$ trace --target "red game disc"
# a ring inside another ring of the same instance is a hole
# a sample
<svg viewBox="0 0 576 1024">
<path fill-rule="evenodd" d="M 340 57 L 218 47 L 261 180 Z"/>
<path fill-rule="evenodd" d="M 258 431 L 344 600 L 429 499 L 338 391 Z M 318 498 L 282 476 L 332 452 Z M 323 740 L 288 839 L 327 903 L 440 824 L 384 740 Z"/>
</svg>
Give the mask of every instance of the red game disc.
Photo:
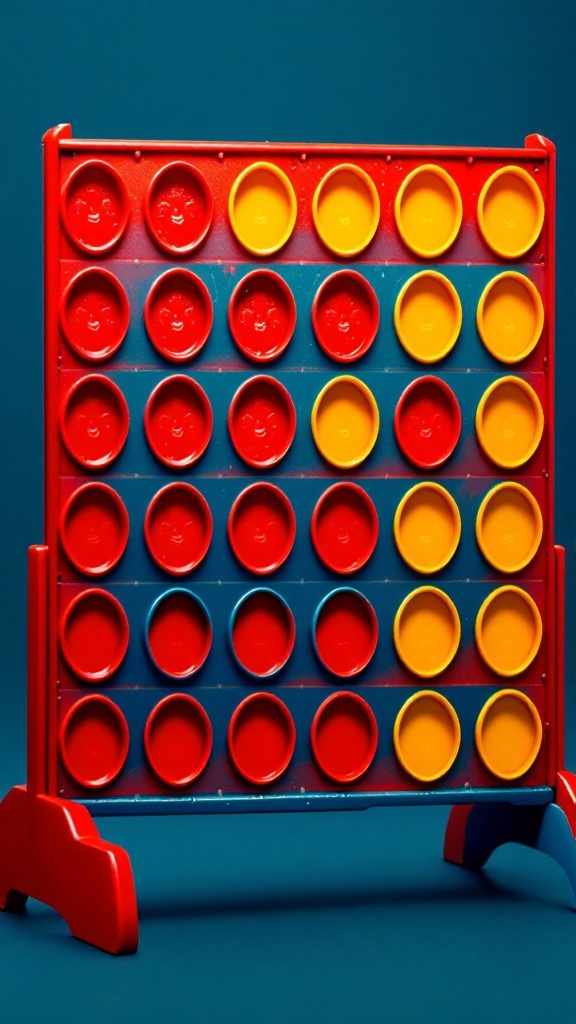
<svg viewBox="0 0 576 1024">
<path fill-rule="evenodd" d="M 375 339 L 379 324 L 379 303 L 373 288 L 363 276 L 355 271 L 341 270 L 329 276 L 318 289 L 312 307 L 312 319 L 315 335 L 323 351 L 335 361 L 346 363 L 360 359 L 368 350 Z"/>
<path fill-rule="evenodd" d="M 228 521 L 228 535 L 231 546 L 239 562 L 253 573 L 266 574 L 274 572 L 285 561 L 293 547 L 296 531 L 296 519 L 291 503 L 282 490 L 270 483 L 264 482 L 250 485 L 234 501 Z"/>
<path fill-rule="evenodd" d="M 232 442 L 237 453 L 248 465 L 258 468 L 266 468 L 279 462 L 286 454 L 294 438 L 296 427 L 296 410 L 287 389 L 274 378 L 269 376 L 256 376 L 243 383 L 232 399 L 228 416 L 228 425 Z"/>
<path fill-rule="evenodd" d="M 60 321 L 62 330 L 69 345 L 81 358 L 96 362 L 106 360 L 116 353 L 124 340 L 130 320 L 130 309 L 126 292 L 118 279 L 111 273 L 103 268 L 95 267 L 81 271 L 68 282 L 60 301 Z"/>
<path fill-rule="evenodd" d="M 60 428 L 62 439 L 68 452 L 75 461 L 88 469 L 99 469 L 108 466 L 117 458 L 127 439 L 129 428 L 129 410 L 123 394 L 114 382 L 101 375 L 90 375 L 77 380 L 72 386 L 63 400 L 60 413 Z"/>
<path fill-rule="evenodd" d="M 379 525 L 375 506 L 368 494 L 357 484 L 342 481 L 327 489 L 316 504 L 311 521 L 311 534 L 315 550 L 326 566 L 333 571 L 343 574 L 356 572 L 364 566 L 373 553 L 378 539 Z"/>
<path fill-rule="evenodd" d="M 450 387 L 442 379 L 432 376 L 424 376 L 413 381 L 405 390 L 399 400 L 395 411 L 394 424 L 397 441 L 404 455 L 419 468 L 432 469 L 442 465 L 452 454 L 457 444 L 461 429 L 461 413 L 457 399 Z"/>
<path fill-rule="evenodd" d="M 78 594 L 65 609 L 60 621 L 60 643 L 63 656 L 75 674 L 93 684 L 108 679 L 119 667 L 127 651 L 129 639 L 129 627 L 127 617 L 119 601 L 109 593 L 100 589 L 89 589 Z"/>
<path fill-rule="evenodd" d="M 378 638 L 378 621 L 372 605 L 360 592 L 349 588 L 341 588 L 331 592 L 319 605 L 314 616 L 313 629 L 314 645 L 319 659 L 330 672 L 342 677 L 354 676 L 363 670 L 369 663 L 376 649 Z"/>
<path fill-rule="evenodd" d="M 213 417 L 210 403 L 204 391 L 198 383 L 189 377 L 181 375 L 175 375 L 160 382 L 149 397 L 145 410 L 144 423 L 147 440 L 153 452 L 164 464 L 176 468 L 192 465 L 202 456 L 210 440 L 213 424 Z"/>
<path fill-rule="evenodd" d="M 83 163 L 73 171 L 62 188 L 61 199 L 61 215 L 66 230 L 72 242 L 85 253 L 100 254 L 110 251 L 118 242 L 126 229 L 130 215 L 130 201 L 123 180 L 112 166 L 103 161 L 91 160 Z"/>
<path fill-rule="evenodd" d="M 127 545 L 129 530 L 129 518 L 124 504 L 116 491 L 107 485 L 99 482 L 93 482 L 81 486 L 69 497 L 62 509 L 60 520 L 60 539 L 69 561 L 82 573 L 93 576 L 103 575 L 111 571 L 121 558 Z"/>
<path fill-rule="evenodd" d="M 146 642 L 149 655 L 157 667 L 164 675 L 175 678 L 184 678 L 190 676 L 199 670 L 207 658 L 212 642 L 212 626 L 209 614 L 204 604 L 197 596 L 186 590 L 180 589 L 172 589 L 159 597 L 152 606 L 148 614 L 146 624 Z"/>
<path fill-rule="evenodd" d="M 282 775 L 290 763 L 295 748 L 296 734 L 294 722 L 285 704 L 275 694 L 257 693 L 249 696 L 237 706 L 231 718 L 228 730 L 228 746 L 231 758 L 238 772 L 249 782 L 259 785 L 269 784 Z"/>
<path fill-rule="evenodd" d="M 174 787 L 187 786 L 197 778 L 207 765 L 212 747 L 212 729 L 209 718 L 204 709 L 195 699 L 186 694 L 177 693 L 167 696 L 156 705 L 147 719 L 144 735 L 144 745 L 149 765 L 157 776 L 168 785 Z"/>
<path fill-rule="evenodd" d="M 190 271 L 182 268 L 173 268 L 160 276 L 151 287 L 144 305 L 144 317 L 146 329 L 151 342 L 160 354 L 173 362 L 181 362 L 195 358 L 206 343 L 212 327 L 213 319 L 212 301 L 207 287 L 199 277 Z"/>
<path fill-rule="evenodd" d="M 287 346 L 293 334 L 296 322 L 296 307 L 293 295 L 289 287 L 280 275 L 268 269 L 258 269 L 248 274 L 238 283 L 231 297 L 228 312 L 229 327 L 236 344 L 247 357 L 257 362 L 269 362 L 281 354 Z"/>
<path fill-rule="evenodd" d="M 75 781 L 85 788 L 99 789 L 108 785 L 119 775 L 125 763 L 129 747 L 129 729 L 125 718 L 118 706 L 105 696 L 97 694 L 83 697 L 70 708 L 60 726 L 59 735 L 60 754 L 66 770 Z"/>
<path fill-rule="evenodd" d="M 368 703 L 355 693 L 349 692 L 339 692 L 331 695 L 324 701 L 316 713 L 311 728 L 311 743 L 314 756 L 319 768 L 331 779 L 340 783 L 352 782 L 361 777 L 370 766 L 376 753 L 378 741 L 378 729 L 375 716 Z"/>
<path fill-rule="evenodd" d="M 178 255 L 185 255 L 196 249 L 208 234 L 213 214 L 213 201 L 207 182 L 197 169 L 190 164 L 176 161 L 165 166 L 156 173 L 150 184 L 144 205 L 146 223 L 154 241 L 166 252 Z"/>
<path fill-rule="evenodd" d="M 148 506 L 144 526 L 145 537 L 149 552 L 159 566 L 168 573 L 181 574 L 190 572 L 198 566 L 207 553 L 212 537 L 213 522 L 209 506 L 202 494 L 194 487 L 186 483 L 173 483 L 158 491 Z"/>
<path fill-rule="evenodd" d="M 295 623 L 292 613 L 285 600 L 274 591 L 264 588 L 251 591 L 242 598 L 233 610 L 230 621 L 230 637 L 233 652 L 239 665 L 252 676 L 268 677 L 280 671 L 287 662 L 292 652 L 295 640 Z"/>
</svg>

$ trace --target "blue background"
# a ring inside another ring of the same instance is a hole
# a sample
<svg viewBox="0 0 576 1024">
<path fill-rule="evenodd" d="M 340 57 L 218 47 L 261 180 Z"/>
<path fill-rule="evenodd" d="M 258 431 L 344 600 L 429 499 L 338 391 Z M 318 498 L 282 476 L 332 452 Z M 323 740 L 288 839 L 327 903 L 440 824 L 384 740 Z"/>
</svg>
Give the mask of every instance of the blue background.
<svg viewBox="0 0 576 1024">
<path fill-rule="evenodd" d="M 573 172 L 576 150 L 572 124 L 576 10 L 571 2 L 506 4 L 495 0 L 386 0 L 201 3 L 191 0 L 81 5 L 62 0 L 38 6 L 18 1 L 3 6 L 0 45 L 2 159 L 0 166 L 2 293 L 0 439 L 0 791 L 24 778 L 25 561 L 27 545 L 42 538 L 41 245 L 41 134 L 58 121 L 69 121 L 81 137 L 328 141 L 517 146 L 535 130 L 549 136 L 558 146 L 556 539 L 568 548 L 568 767 L 576 767 L 573 631 L 575 620 L 572 351 L 576 306 L 572 258 L 574 230 Z M 377 810 L 351 814 L 100 820 L 103 835 L 128 847 L 135 871 L 141 914 L 141 953 L 133 959 L 115 960 L 71 940 L 61 920 L 34 902 L 22 918 L 0 918 L 0 1018 L 8 1024 L 38 1020 L 89 1022 L 308 1022 L 445 1021 L 569 1022 L 576 1014 L 573 968 L 576 916 L 566 908 L 568 886 L 559 868 L 532 852 L 509 846 L 495 855 L 485 873 L 470 876 L 440 860 L 446 809 L 439 808 Z"/>
</svg>

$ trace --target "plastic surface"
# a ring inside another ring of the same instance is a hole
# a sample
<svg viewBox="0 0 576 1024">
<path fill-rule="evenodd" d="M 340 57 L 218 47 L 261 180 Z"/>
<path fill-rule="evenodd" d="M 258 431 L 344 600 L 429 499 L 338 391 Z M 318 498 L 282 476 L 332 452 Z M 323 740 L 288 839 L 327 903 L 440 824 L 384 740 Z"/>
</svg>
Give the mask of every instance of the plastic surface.
<svg viewBox="0 0 576 1024">
<path fill-rule="evenodd" d="M 331 169 L 319 183 L 312 201 L 312 215 L 316 229 L 324 245 L 338 256 L 350 258 L 359 254 L 369 245 L 377 229 L 380 216 L 380 201 L 378 192 L 370 176 L 355 164 L 342 164 Z"/>
<path fill-rule="evenodd" d="M 313 511 L 311 522 L 311 536 L 317 555 L 330 570 L 342 574 L 351 574 L 361 569 L 371 557 L 376 546 L 379 532 L 378 514 L 371 498 L 359 485 L 351 482 L 340 482 L 327 489 L 320 497 Z"/>
<path fill-rule="evenodd" d="M 455 656 L 460 642 L 461 627 L 457 609 L 446 593 L 436 587 L 426 586 L 417 589 L 407 596 L 396 613 L 394 621 L 394 640 L 398 656 L 410 671 L 423 678 L 431 678 L 440 674 L 446 669 Z"/>
<path fill-rule="evenodd" d="M 113 166 L 103 160 L 87 160 L 76 167 L 64 184 L 61 195 L 61 213 L 62 221 L 71 240 L 77 248 L 90 255 L 100 255 L 108 252 L 117 245 L 125 231 L 130 217 L 130 204 L 125 184 Z"/>
<path fill-rule="evenodd" d="M 481 295 L 477 310 L 477 325 L 480 336 L 489 352 L 501 362 L 512 364 L 518 363 L 528 357 L 540 340 L 545 318 L 543 301 L 537 288 L 527 276 L 513 271 L 506 271 L 489 282 Z"/>
<path fill-rule="evenodd" d="M 155 243 L 166 252 L 178 256 L 186 256 L 199 247 L 208 233 L 213 215 L 213 202 L 211 193 L 204 178 L 194 166 L 184 161 L 174 161 L 161 168 L 151 180 L 144 206 L 146 224 Z"/>
<path fill-rule="evenodd" d="M 259 469 L 264 469 L 276 464 L 285 456 L 293 441 L 296 429 L 296 414 L 292 398 L 284 386 L 271 376 L 256 376 L 245 382 L 233 396 L 228 415 L 228 423 L 231 440 L 238 455 L 249 465 Z"/>
<path fill-rule="evenodd" d="M 90 789 L 100 789 L 114 780 L 123 768 L 129 749 L 129 731 L 127 723 L 122 713 L 112 700 L 100 694 L 93 694 L 80 699 L 67 713 L 61 725 L 59 738 L 60 754 L 67 772 L 81 785 Z"/>
<path fill-rule="evenodd" d="M 199 670 L 208 656 L 212 642 L 212 627 L 210 617 L 205 605 L 196 595 L 186 589 L 174 588 L 162 595 L 154 602 L 147 616 L 145 637 L 147 649 L 150 657 L 160 672 L 169 677 L 177 679 L 187 678 Z"/>
<path fill-rule="evenodd" d="M 421 483 L 416 485 L 405 494 L 396 511 L 394 519 L 394 536 L 398 550 L 405 562 L 419 573 L 428 574 L 437 573 L 448 564 L 456 552 L 461 537 L 461 519 L 457 504 L 446 489 L 435 483 Z"/>
<path fill-rule="evenodd" d="M 149 552 L 159 566 L 167 573 L 178 575 L 190 573 L 198 566 L 207 553 L 212 539 L 213 523 L 209 506 L 199 490 L 188 483 L 173 483 L 163 488 L 154 496 L 147 509 L 144 524 L 145 537 Z"/>
<path fill-rule="evenodd" d="M 102 469 L 110 465 L 119 455 L 127 439 L 130 422 L 128 406 L 120 388 L 107 377 L 97 374 L 92 374 L 78 380 L 67 392 L 62 403 L 60 415 L 60 432 L 67 451 L 78 464 L 90 470 Z"/>
<path fill-rule="evenodd" d="M 245 698 L 234 711 L 228 730 L 228 748 L 235 767 L 242 777 L 254 785 L 270 785 L 286 771 L 294 752 L 296 732 L 293 720 L 286 706 L 277 696 L 267 693 L 256 693 Z"/>
<path fill-rule="evenodd" d="M 199 776 L 208 762 L 212 746 L 212 729 L 208 716 L 200 703 L 188 694 L 176 693 L 163 698 L 152 710 L 147 720 L 144 735 L 144 744 L 148 763 L 156 775 L 167 785 L 173 788 L 187 786 Z"/>
<path fill-rule="evenodd" d="M 268 269 L 263 268 L 250 272 L 238 283 L 231 296 L 228 309 L 228 321 L 231 334 L 241 352 L 254 362 L 267 363 L 278 358 L 289 344 L 296 325 L 296 306 L 293 294 L 281 275 Z"/>
<path fill-rule="evenodd" d="M 439 272 L 426 270 L 420 272 L 408 280 L 399 292 L 394 309 L 394 324 L 398 338 L 409 355 L 419 362 L 430 364 L 438 362 L 448 355 L 458 340 L 462 324 L 462 310 L 460 298 L 449 278 Z"/>
<path fill-rule="evenodd" d="M 413 464 L 422 469 L 435 469 L 444 464 L 451 456 L 459 440 L 462 423 L 462 417 L 457 398 L 451 388 L 442 379 L 431 376 L 423 376 L 410 383 L 399 399 L 394 416 L 394 424 L 396 439 L 402 452 Z"/>
<path fill-rule="evenodd" d="M 328 382 L 317 396 L 312 411 L 312 431 L 316 445 L 326 460 L 338 468 L 352 468 L 359 465 L 368 457 L 376 442 L 379 429 L 379 412 L 377 404 L 371 391 L 359 378 L 350 376 L 339 376 Z"/>
<path fill-rule="evenodd" d="M 361 778 L 369 768 L 376 753 L 378 742 L 378 728 L 375 716 L 368 703 L 355 693 L 345 691 L 332 694 L 322 703 L 312 722 L 310 738 L 314 757 L 321 771 L 335 782 L 345 784 Z"/>
<path fill-rule="evenodd" d="M 129 532 L 129 519 L 125 506 L 116 492 L 108 485 L 98 482 L 92 482 L 81 486 L 71 495 L 63 506 L 60 527 L 60 539 L 68 559 L 82 574 L 90 576 L 101 576 L 111 571 L 121 559 L 127 545 Z"/>
<path fill-rule="evenodd" d="M 506 780 L 518 779 L 527 772 L 536 759 L 540 751 L 543 733 L 542 723 L 536 708 L 530 699 L 520 691 L 512 690 L 501 690 L 488 700 L 480 713 L 475 730 L 475 740 L 479 755 L 490 772 L 499 778 Z"/>
<path fill-rule="evenodd" d="M 529 594 L 520 587 L 509 585 L 494 590 L 484 601 L 478 613 L 475 630 L 477 646 L 483 659 L 495 673 L 505 678 L 520 675 L 530 665 L 537 655 L 543 635 L 543 624 L 537 605 Z"/>
<path fill-rule="evenodd" d="M 266 161 L 258 161 L 245 168 L 237 177 L 230 192 L 228 211 L 232 229 L 241 245 L 249 252 L 259 256 L 270 256 L 283 247 L 292 233 L 296 221 L 297 203 L 293 187 L 287 175 L 273 163 Z"/>
<path fill-rule="evenodd" d="M 486 181 L 478 200 L 478 221 L 480 229 L 486 243 L 496 254 L 505 258 L 515 259 L 526 254 L 536 242 L 541 232 L 544 219 L 544 202 L 540 190 L 533 179 L 524 168 L 512 165 L 500 168 Z"/>
<path fill-rule="evenodd" d="M 352 588 L 339 588 L 328 595 L 317 608 L 313 623 L 313 636 L 316 653 L 321 661 L 330 672 L 340 677 L 349 677 L 358 675 L 368 664 L 375 652 L 378 640 L 378 619 L 370 602 L 358 591 Z"/>
<path fill-rule="evenodd" d="M 507 376 L 499 379 L 487 388 L 478 406 L 476 416 L 476 430 L 479 442 L 486 454 L 495 464 L 504 468 L 517 468 L 528 462 L 540 444 L 544 427 L 544 415 L 539 398 L 529 384 L 520 377 Z"/>
<path fill-rule="evenodd" d="M 315 336 L 322 349 L 331 359 L 341 363 L 355 362 L 363 357 L 374 342 L 379 326 L 379 306 L 377 297 L 370 283 L 358 272 L 350 270 L 340 270 L 329 276 L 322 284 L 315 295 L 312 307 L 312 320 Z"/>
<path fill-rule="evenodd" d="M 266 588 L 260 588 L 248 592 L 235 607 L 232 613 L 230 623 L 230 641 L 234 655 L 241 667 L 249 674 L 256 677 L 267 677 L 275 675 L 285 666 L 292 652 L 295 641 L 295 625 L 292 613 L 285 600 L 273 590 Z"/>
<path fill-rule="evenodd" d="M 188 269 L 174 268 L 165 272 L 154 282 L 147 296 L 144 308 L 144 319 L 149 339 L 161 355 L 172 362 L 186 362 L 195 358 L 206 343 L 212 327 L 213 317 L 212 301 L 209 292 L 201 278 Z"/>
<path fill-rule="evenodd" d="M 462 199 L 453 178 L 442 167 L 432 164 L 425 164 L 416 168 L 407 175 L 396 195 L 394 209 L 396 224 L 404 244 L 417 255 L 429 259 L 441 255 L 453 244 L 459 231 L 462 219 Z"/>
<path fill-rule="evenodd" d="M 81 678 L 91 683 L 101 682 L 110 678 L 120 665 L 127 651 L 129 639 L 129 627 L 127 618 L 121 603 L 112 595 L 105 590 L 93 588 L 78 593 L 65 608 L 60 621 L 60 644 L 63 655 L 73 672 Z"/>
<path fill-rule="evenodd" d="M 461 739 L 461 729 L 455 710 L 447 699 L 441 695 L 429 690 L 423 690 L 411 696 L 403 706 L 396 719 L 394 726 L 394 745 L 396 754 L 404 770 L 415 779 L 425 782 L 433 782 L 444 776 L 453 764 L 459 750 Z"/>
<path fill-rule="evenodd" d="M 543 520 L 540 507 L 530 491 L 522 485 L 515 482 L 506 482 L 498 485 L 486 494 L 479 508 L 476 523 L 476 534 L 479 546 L 486 560 L 498 571 L 506 573 L 519 572 L 527 566 L 535 556 L 542 540 L 543 532 Z"/>
<path fill-rule="evenodd" d="M 276 571 L 287 559 L 292 549 L 296 533 L 296 519 L 293 507 L 283 491 L 271 483 L 263 482 L 248 486 L 236 499 L 228 517 L 228 535 L 231 546 L 238 561 L 252 573 L 263 575 Z"/>
<path fill-rule="evenodd" d="M 182 375 L 173 375 L 162 380 L 153 391 L 146 404 L 144 419 L 146 437 L 151 449 L 160 461 L 173 468 L 178 469 L 192 465 L 199 460 L 206 450 L 212 433 L 213 415 L 209 400 L 200 385 L 190 377 Z"/>
<path fill-rule="evenodd" d="M 60 323 L 68 344 L 81 358 L 98 363 L 108 359 L 117 352 L 125 338 L 130 318 L 130 309 L 127 294 L 117 277 L 103 267 L 90 267 L 81 271 L 67 283 L 60 301 Z"/>
</svg>

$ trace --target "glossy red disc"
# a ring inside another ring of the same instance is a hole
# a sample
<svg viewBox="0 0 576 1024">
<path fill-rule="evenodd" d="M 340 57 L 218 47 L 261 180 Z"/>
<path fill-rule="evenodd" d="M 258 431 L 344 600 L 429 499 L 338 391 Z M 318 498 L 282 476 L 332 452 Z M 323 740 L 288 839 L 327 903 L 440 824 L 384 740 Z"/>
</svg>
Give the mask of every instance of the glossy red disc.
<svg viewBox="0 0 576 1024">
<path fill-rule="evenodd" d="M 418 467 L 428 469 L 435 468 L 443 464 L 453 452 L 459 439 L 461 428 L 461 414 L 458 402 L 452 390 L 442 379 L 431 376 L 424 376 L 413 381 L 405 390 L 399 400 L 395 411 L 394 424 L 397 441 L 404 455 Z"/>
<path fill-rule="evenodd" d="M 232 507 L 228 521 L 228 535 L 232 549 L 239 562 L 253 573 L 262 574 L 272 573 L 285 561 L 293 547 L 296 531 L 296 519 L 291 503 L 282 490 L 269 482 L 252 484 L 237 497 Z"/>
<path fill-rule="evenodd" d="M 61 214 L 64 225 L 71 240 L 81 250 L 90 254 L 101 254 L 109 251 L 118 243 L 126 228 L 130 215 L 130 202 L 123 180 L 112 166 L 103 161 L 91 160 L 83 163 L 73 171 L 62 188 L 61 201 Z"/>
<path fill-rule="evenodd" d="M 89 789 L 98 789 L 108 785 L 120 774 L 127 758 L 129 746 L 129 729 L 125 718 L 118 706 L 106 696 L 97 694 L 84 697 L 75 703 L 66 714 L 59 731 L 59 743 L 61 758 L 68 773 L 80 785 Z"/>
<path fill-rule="evenodd" d="M 238 604 L 232 613 L 230 626 L 232 647 L 236 658 L 241 667 L 250 674 L 260 677 L 270 676 L 278 672 L 286 664 L 293 650 L 295 639 L 295 625 L 293 616 L 286 602 L 275 592 L 267 589 L 251 590 Z"/>
<path fill-rule="evenodd" d="M 162 380 L 153 391 L 146 405 L 144 421 L 146 437 L 153 452 L 164 464 L 177 468 L 192 465 L 202 456 L 210 440 L 213 424 L 213 417 L 210 403 L 204 391 L 198 383 L 187 376 L 176 375 Z"/>
<path fill-rule="evenodd" d="M 213 522 L 209 506 L 202 494 L 194 487 L 186 483 L 173 483 L 159 490 L 148 506 L 144 526 L 145 537 L 149 552 L 159 566 L 167 572 L 174 574 L 188 573 L 198 566 L 207 553 L 212 537 Z"/>
<path fill-rule="evenodd" d="M 356 590 L 341 588 L 330 593 L 319 606 L 314 617 L 313 635 L 316 652 L 326 668 L 333 673 L 342 677 L 349 677 L 358 674 L 367 666 L 375 651 L 378 638 L 378 621 L 372 606 L 365 597 Z"/>
<path fill-rule="evenodd" d="M 365 277 L 355 271 L 341 270 L 333 274 L 324 281 L 316 294 L 312 308 L 312 318 L 315 335 L 322 349 L 334 360 L 343 363 L 351 362 L 361 358 L 368 350 L 375 339 L 379 324 L 379 306 L 376 293 Z"/>
<path fill-rule="evenodd" d="M 175 268 L 165 272 L 153 284 L 145 301 L 144 312 L 145 325 L 150 340 L 159 353 L 174 363 L 194 359 L 207 341 L 213 322 L 212 300 L 206 286 L 198 276 L 186 269 Z"/>
<path fill-rule="evenodd" d="M 294 722 L 285 704 L 274 695 L 265 693 L 257 693 L 249 696 L 235 709 L 228 728 L 228 746 L 231 758 L 238 772 L 248 781 L 257 785 L 269 784 L 283 774 L 290 762 L 295 748 L 296 734 Z"/>
<path fill-rule="evenodd" d="M 296 322 L 296 306 L 292 292 L 282 277 L 275 272 L 267 269 L 259 269 L 248 274 L 239 282 L 231 296 L 228 313 L 230 331 L 239 349 L 249 358 L 257 362 L 269 362 L 281 354 L 287 346 L 293 334 Z"/>
<path fill-rule="evenodd" d="M 71 457 L 82 466 L 92 469 L 104 468 L 112 463 L 120 453 L 127 439 L 129 428 L 129 410 L 123 394 L 114 382 L 101 375 L 90 375 L 75 382 L 64 398 L 60 413 L 60 428 L 62 439 Z"/>
<path fill-rule="evenodd" d="M 315 550 L 325 565 L 333 571 L 343 574 L 356 572 L 365 565 L 373 553 L 377 542 L 379 530 L 378 518 L 375 506 L 368 494 L 359 486 L 353 483 L 343 482 L 334 485 L 326 490 L 317 503 L 313 513 L 311 524 L 311 534 Z"/>
<path fill-rule="evenodd" d="M 124 504 L 115 490 L 99 481 L 80 486 L 68 499 L 63 507 L 60 520 L 60 539 L 69 561 L 82 573 L 93 576 L 104 575 L 113 569 L 124 553 L 128 539 L 129 529 L 129 518 Z"/>
<path fill-rule="evenodd" d="M 82 592 L 74 598 L 66 608 L 60 620 L 60 643 L 63 656 L 71 669 L 81 678 L 93 683 L 108 679 L 119 667 L 127 651 L 129 639 L 129 627 L 127 617 L 119 601 L 109 593 L 100 589 L 90 589 Z"/>
<path fill-rule="evenodd" d="M 378 741 L 378 729 L 375 716 L 368 703 L 355 693 L 347 692 L 339 692 L 328 697 L 319 708 L 314 718 L 311 729 L 311 743 L 314 756 L 319 768 L 332 780 L 342 783 L 351 782 L 361 777 L 370 766 L 376 753 Z"/>
<path fill-rule="evenodd" d="M 146 723 L 144 735 L 144 745 L 149 765 L 157 776 L 168 785 L 174 787 L 187 786 L 197 778 L 207 765 L 212 747 L 212 729 L 209 718 L 201 704 L 188 694 L 171 694 L 159 702 L 151 712 Z"/>
<path fill-rule="evenodd" d="M 106 360 L 116 353 L 124 340 L 130 320 L 130 309 L 126 292 L 118 279 L 106 269 L 96 267 L 81 271 L 68 282 L 60 301 L 60 321 L 62 330 L 69 345 L 82 358 L 96 362 Z"/>
<path fill-rule="evenodd" d="M 188 677 L 200 669 L 207 657 L 212 643 L 212 626 L 208 612 L 202 601 L 196 595 L 184 590 L 170 590 L 155 601 L 148 615 L 146 626 L 146 640 L 149 654 L 159 670 L 167 676 L 178 678 Z"/>
<path fill-rule="evenodd" d="M 286 388 L 271 376 L 256 376 L 245 382 L 235 394 L 229 410 L 228 423 L 231 439 L 237 453 L 247 464 L 257 468 L 266 468 L 279 462 L 287 452 L 294 438 L 296 427 L 296 414 L 293 402 Z"/>
<path fill-rule="evenodd" d="M 144 210 L 146 222 L 153 239 L 164 251 L 178 255 L 184 255 L 196 249 L 208 234 L 213 214 L 213 201 L 207 182 L 197 169 L 190 164 L 176 161 L 160 169 L 152 179 L 145 201 Z"/>
</svg>

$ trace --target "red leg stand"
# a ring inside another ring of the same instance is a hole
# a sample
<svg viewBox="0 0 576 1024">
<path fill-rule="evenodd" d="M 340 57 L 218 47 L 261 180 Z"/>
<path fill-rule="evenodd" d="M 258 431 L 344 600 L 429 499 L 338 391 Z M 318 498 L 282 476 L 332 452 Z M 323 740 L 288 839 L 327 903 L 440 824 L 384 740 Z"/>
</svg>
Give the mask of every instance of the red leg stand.
<svg viewBox="0 0 576 1024">
<path fill-rule="evenodd" d="M 48 696 L 47 643 L 47 598 L 48 548 L 42 545 L 29 550 L 28 639 L 28 786 L 12 788 L 0 805 L 0 910 L 22 911 L 29 896 L 53 907 L 65 920 L 74 936 L 105 951 L 116 954 L 136 952 L 138 943 L 138 914 L 132 872 L 127 852 L 101 839 L 87 809 L 82 805 L 47 794 L 47 718 Z"/>
<path fill-rule="evenodd" d="M 132 872 L 128 855 L 123 849 L 102 840 L 87 809 L 79 804 L 53 797 L 28 793 L 26 787 L 14 787 L 0 805 L 0 908 L 7 910 L 21 910 L 29 896 L 53 907 L 64 919 L 75 937 L 113 954 L 136 952 L 138 943 L 138 916 Z"/>
</svg>

